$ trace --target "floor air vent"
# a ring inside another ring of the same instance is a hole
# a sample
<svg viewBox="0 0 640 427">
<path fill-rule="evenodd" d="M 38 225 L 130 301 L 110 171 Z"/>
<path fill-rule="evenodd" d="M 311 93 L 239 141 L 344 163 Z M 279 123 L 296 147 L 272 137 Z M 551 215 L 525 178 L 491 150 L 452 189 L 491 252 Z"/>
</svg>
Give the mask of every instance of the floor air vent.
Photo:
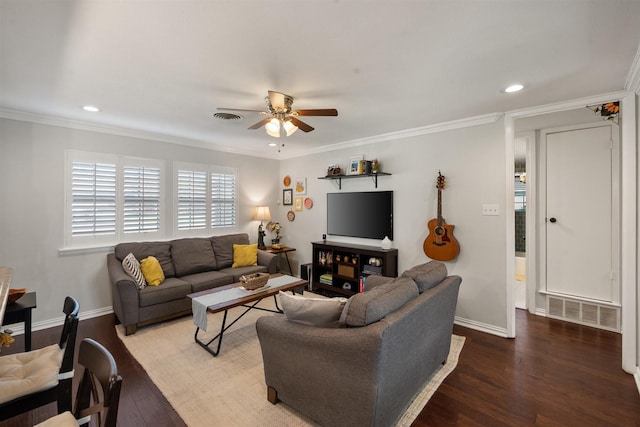
<svg viewBox="0 0 640 427">
<path fill-rule="evenodd" d="M 617 332 L 620 332 L 620 308 L 602 305 L 592 302 L 588 302 L 548 295 L 547 298 L 547 313 L 548 317 L 555 318 Z"/>
</svg>

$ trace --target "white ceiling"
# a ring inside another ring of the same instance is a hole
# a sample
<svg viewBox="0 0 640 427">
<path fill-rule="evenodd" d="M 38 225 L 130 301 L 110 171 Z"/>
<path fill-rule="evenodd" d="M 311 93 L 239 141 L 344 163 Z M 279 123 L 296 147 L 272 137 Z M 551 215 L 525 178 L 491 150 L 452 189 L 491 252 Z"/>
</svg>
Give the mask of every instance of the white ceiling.
<svg viewBox="0 0 640 427">
<path fill-rule="evenodd" d="M 10 116 L 16 111 L 155 133 L 176 141 L 275 158 L 287 158 L 349 142 L 454 120 L 518 109 L 616 91 L 623 89 L 640 42 L 640 1 L 564 0 L 366 1 L 347 0 L 283 1 L 254 0 L 94 1 L 0 0 L 0 115 Z M 287 143 L 281 151 L 266 145 L 274 140 L 262 130 L 246 130 L 264 116 L 246 112 L 242 121 L 223 121 L 212 117 L 218 106 L 262 110 L 268 89 L 294 95 L 294 108 L 337 108 L 339 117 L 306 117 L 302 119 L 317 130 L 306 134 L 300 131 L 279 141 Z M 501 91 L 512 82 L 522 82 L 526 89 L 513 95 Z M 98 105 L 103 112 L 90 114 L 79 108 L 86 104 Z"/>
</svg>

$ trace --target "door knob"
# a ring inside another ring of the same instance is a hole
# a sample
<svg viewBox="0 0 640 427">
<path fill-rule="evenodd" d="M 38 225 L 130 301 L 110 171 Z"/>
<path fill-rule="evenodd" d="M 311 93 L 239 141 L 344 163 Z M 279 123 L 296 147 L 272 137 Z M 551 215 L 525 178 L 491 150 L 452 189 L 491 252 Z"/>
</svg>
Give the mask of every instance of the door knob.
<svg viewBox="0 0 640 427">
<path fill-rule="evenodd" d="M 552 223 L 556 223 L 557 221 L 558 220 L 554 217 L 553 217 L 548 220 Z"/>
</svg>

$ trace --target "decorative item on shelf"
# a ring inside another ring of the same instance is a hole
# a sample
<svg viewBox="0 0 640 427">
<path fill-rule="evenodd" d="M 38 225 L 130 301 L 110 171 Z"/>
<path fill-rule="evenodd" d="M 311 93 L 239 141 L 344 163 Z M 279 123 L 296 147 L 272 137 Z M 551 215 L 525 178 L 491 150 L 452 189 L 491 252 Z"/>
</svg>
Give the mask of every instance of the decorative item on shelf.
<svg viewBox="0 0 640 427">
<path fill-rule="evenodd" d="M 363 155 L 362 155 L 350 158 L 348 165 L 347 172 L 348 175 L 357 175 L 362 174 L 361 169 L 361 162 L 364 158 Z"/>
<path fill-rule="evenodd" d="M 341 262 L 341 255 L 339 254 L 336 255 L 336 260 L 337 262 Z"/>
<path fill-rule="evenodd" d="M 349 282 L 344 282 L 344 284 L 342 286 L 343 289 L 346 290 L 351 290 L 352 288 L 352 284 Z"/>
<path fill-rule="evenodd" d="M 372 166 L 372 161 L 366 160 L 361 160 L 360 163 L 360 174 L 364 174 L 366 175 L 371 174 Z"/>
<path fill-rule="evenodd" d="M 8 304 L 13 304 L 27 292 L 27 288 L 21 288 L 19 289 L 9 289 L 8 297 L 8 301 L 7 299 Z"/>
<path fill-rule="evenodd" d="M 347 255 L 346 254 L 343 258 L 343 262 L 346 263 L 348 263 L 350 259 L 351 258 Z"/>
<path fill-rule="evenodd" d="M 371 257 L 368 262 L 369 264 L 370 265 L 380 267 L 382 264 L 382 259 L 377 257 Z"/>
<path fill-rule="evenodd" d="M 276 233 L 274 238 L 272 238 L 272 248 L 276 249 L 280 249 L 284 246 L 280 244 L 280 243 L 282 228 L 279 222 L 274 222 L 270 221 L 266 226 L 267 230 L 268 230 L 272 233 Z"/>
<path fill-rule="evenodd" d="M 383 240 L 381 241 L 381 245 L 382 249 L 391 249 L 392 245 L 392 243 L 388 236 L 385 236 Z"/>
<path fill-rule="evenodd" d="M 342 171 L 340 167 L 335 165 L 329 165 L 327 171 L 326 176 L 329 176 L 340 175 Z"/>
<path fill-rule="evenodd" d="M 269 277 L 269 273 L 254 273 L 256 274 L 245 275 L 241 276 L 239 280 L 243 283 L 243 287 L 247 290 L 255 290 L 265 286 L 267 284 Z"/>
<path fill-rule="evenodd" d="M 620 108 L 619 105 L 619 100 L 614 102 L 610 102 L 599 105 L 587 106 L 590 110 L 592 110 L 597 116 L 598 114 L 606 120 L 612 120 L 615 124 L 619 124 L 619 118 L 618 116 Z"/>
<path fill-rule="evenodd" d="M 271 220 L 270 214 L 269 207 L 265 206 L 259 206 L 256 208 L 256 212 L 253 219 L 260 222 L 258 229 L 258 249 L 266 249 L 266 244 L 265 246 L 264 239 L 265 233 L 263 229 L 263 222 Z"/>
<path fill-rule="evenodd" d="M 375 173 L 373 174 L 380 172 L 380 165 L 377 158 L 371 161 L 371 173 Z"/>
<path fill-rule="evenodd" d="M 357 264 L 358 262 L 358 260 L 356 256 L 354 256 L 350 259 L 352 260 L 352 264 Z"/>
</svg>

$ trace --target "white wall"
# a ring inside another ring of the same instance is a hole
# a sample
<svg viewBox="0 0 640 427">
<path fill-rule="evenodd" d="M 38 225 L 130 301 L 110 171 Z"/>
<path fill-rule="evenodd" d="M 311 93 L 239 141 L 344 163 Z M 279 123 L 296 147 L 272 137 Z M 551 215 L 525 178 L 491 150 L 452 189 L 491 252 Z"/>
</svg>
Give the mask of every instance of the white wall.
<svg viewBox="0 0 640 427">
<path fill-rule="evenodd" d="M 74 295 L 81 303 L 81 313 L 101 312 L 111 307 L 111 296 L 106 263 L 107 250 L 63 256 L 59 252 L 63 244 L 65 160 L 65 150 L 69 149 L 117 154 L 166 160 L 167 169 L 165 198 L 168 207 L 166 215 L 172 215 L 173 193 L 172 160 L 236 167 L 239 171 L 239 227 L 225 232 L 247 232 L 254 243 L 257 239 L 257 222 L 251 221 L 254 206 L 276 199 L 279 189 L 277 179 L 278 161 L 221 152 L 143 139 L 13 120 L 0 119 L 0 264 L 13 268 L 12 288 L 24 287 L 37 292 L 38 306 L 34 313 L 34 323 L 60 319 L 63 299 L 67 295 Z M 170 226 L 165 231 L 166 240 L 172 238 Z"/>
<path fill-rule="evenodd" d="M 450 273 L 460 275 L 463 279 L 457 311 L 458 321 L 470 326 L 492 331 L 502 335 L 506 334 L 506 231 L 505 204 L 506 196 L 504 138 L 504 124 L 501 120 L 494 123 L 402 139 L 391 142 L 382 142 L 281 161 L 279 183 L 281 190 L 283 176 L 306 177 L 308 193 L 303 197 L 311 197 L 314 202 L 313 209 L 297 212 L 294 223 L 287 222 L 286 213 L 291 207 L 281 206 L 273 212 L 284 228 L 284 244 L 298 248 L 291 256 L 296 265 L 311 262 L 311 242 L 319 240 L 326 231 L 326 193 L 340 191 L 334 181 L 316 179 L 325 175 L 327 165 L 338 163 L 343 169 L 350 157 L 363 154 L 366 159 L 378 158 L 383 171 L 394 175 L 379 177 L 378 190 L 394 190 L 394 247 L 399 248 L 399 272 L 428 260 L 421 246 L 428 233 L 426 222 L 437 215 L 437 192 L 435 184 L 439 169 L 447 179 L 447 186 L 443 193 L 443 215 L 447 222 L 455 226 L 454 233 L 461 247 L 460 255 L 456 260 L 446 263 Z M 370 178 L 342 180 L 342 191 L 375 191 L 374 184 Z M 379 241 L 329 236 L 330 240 L 379 246 Z M 500 216 L 482 216 L 482 204 L 500 205 Z M 353 215 L 366 215 L 366 212 L 354 212 Z"/>
</svg>

